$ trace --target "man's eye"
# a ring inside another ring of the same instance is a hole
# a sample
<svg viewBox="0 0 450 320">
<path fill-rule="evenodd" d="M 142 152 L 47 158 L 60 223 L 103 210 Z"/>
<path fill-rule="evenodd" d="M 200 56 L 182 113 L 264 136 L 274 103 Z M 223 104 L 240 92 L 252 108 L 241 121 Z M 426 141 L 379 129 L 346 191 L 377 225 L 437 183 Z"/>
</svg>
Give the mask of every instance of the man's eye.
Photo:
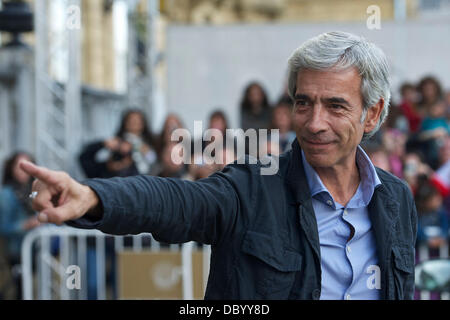
<svg viewBox="0 0 450 320">
<path fill-rule="evenodd" d="M 307 104 L 307 102 L 302 100 L 299 100 L 295 102 L 295 105 L 298 106 L 306 106 Z"/>
<path fill-rule="evenodd" d="M 333 109 L 338 110 L 343 108 L 343 106 L 338 104 L 332 104 L 331 107 Z"/>
</svg>

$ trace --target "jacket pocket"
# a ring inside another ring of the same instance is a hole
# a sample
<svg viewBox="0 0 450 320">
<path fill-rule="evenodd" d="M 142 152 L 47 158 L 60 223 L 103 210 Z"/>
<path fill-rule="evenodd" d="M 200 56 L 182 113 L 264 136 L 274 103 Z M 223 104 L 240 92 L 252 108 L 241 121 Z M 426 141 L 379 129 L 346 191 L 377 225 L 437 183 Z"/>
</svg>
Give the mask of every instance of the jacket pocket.
<svg viewBox="0 0 450 320">
<path fill-rule="evenodd" d="M 414 248 L 404 245 L 401 246 L 393 246 L 392 251 L 393 251 L 395 268 L 402 271 L 403 272 L 409 274 L 413 272 L 414 268 Z"/>
<path fill-rule="evenodd" d="M 269 299 L 287 299 L 295 280 L 296 272 L 301 270 L 302 261 L 302 257 L 299 253 L 287 248 L 282 241 L 278 239 L 265 234 L 253 231 L 247 231 L 244 237 L 241 249 L 245 253 L 251 256 L 250 260 L 256 281 L 256 290 L 260 298 Z"/>
<path fill-rule="evenodd" d="M 394 282 L 395 296 L 399 299 L 405 299 L 405 294 L 410 295 L 410 290 L 412 290 L 412 282 L 414 281 L 413 277 L 415 252 L 414 248 L 406 245 L 394 245 L 392 248 L 393 270 L 393 278 Z"/>
</svg>

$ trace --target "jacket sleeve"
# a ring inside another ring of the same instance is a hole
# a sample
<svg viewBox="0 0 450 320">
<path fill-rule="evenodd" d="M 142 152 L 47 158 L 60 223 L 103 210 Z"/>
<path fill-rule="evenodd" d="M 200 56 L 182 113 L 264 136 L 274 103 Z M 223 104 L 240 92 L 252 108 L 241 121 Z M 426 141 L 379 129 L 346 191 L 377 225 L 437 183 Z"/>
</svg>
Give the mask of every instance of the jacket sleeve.
<svg viewBox="0 0 450 320">
<path fill-rule="evenodd" d="M 80 228 L 95 228 L 110 234 L 136 234 L 144 232 L 151 232 L 156 240 L 171 243 L 194 241 L 210 244 L 215 244 L 227 234 L 231 232 L 239 210 L 239 203 L 238 196 L 233 183 L 229 178 L 234 168 L 229 166 L 222 172 L 216 173 L 207 178 L 196 181 L 187 181 L 174 178 L 163 178 L 143 175 L 123 178 L 99 179 L 94 179 L 83 182 L 94 190 L 98 196 L 103 207 L 103 218 L 98 221 L 90 221 L 85 217 L 66 224 Z"/>
</svg>

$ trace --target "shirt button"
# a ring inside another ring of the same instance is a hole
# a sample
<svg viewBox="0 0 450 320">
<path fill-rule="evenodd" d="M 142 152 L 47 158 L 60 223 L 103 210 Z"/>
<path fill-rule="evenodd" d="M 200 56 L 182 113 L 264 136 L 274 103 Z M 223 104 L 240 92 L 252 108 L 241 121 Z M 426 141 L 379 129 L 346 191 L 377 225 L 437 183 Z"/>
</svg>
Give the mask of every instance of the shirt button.
<svg viewBox="0 0 450 320">
<path fill-rule="evenodd" d="M 327 203 L 328 205 L 332 206 L 333 202 L 330 200 L 328 200 Z"/>
<path fill-rule="evenodd" d="M 347 300 L 351 300 L 351 295 L 349 294 L 347 294 L 345 298 Z"/>
<path fill-rule="evenodd" d="M 347 246 L 347 252 L 350 253 L 351 251 L 351 250 L 350 246 Z"/>
<path fill-rule="evenodd" d="M 348 214 L 347 208 L 346 210 L 345 208 L 343 212 L 345 216 Z"/>
</svg>

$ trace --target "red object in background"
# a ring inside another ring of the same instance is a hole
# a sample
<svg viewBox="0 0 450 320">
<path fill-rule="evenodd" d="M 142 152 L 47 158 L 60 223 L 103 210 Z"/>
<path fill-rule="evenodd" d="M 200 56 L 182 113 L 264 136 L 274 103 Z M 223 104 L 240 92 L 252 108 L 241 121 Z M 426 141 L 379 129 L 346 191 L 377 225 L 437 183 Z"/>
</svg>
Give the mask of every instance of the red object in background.
<svg viewBox="0 0 450 320">
<path fill-rule="evenodd" d="M 439 191 L 442 195 L 444 197 L 446 197 L 450 195 L 450 160 L 449 160 L 433 174 L 430 180 L 430 181 Z"/>
<path fill-rule="evenodd" d="M 422 120 L 421 116 L 415 111 L 411 103 L 407 101 L 403 101 L 399 106 L 400 109 L 404 116 L 407 118 L 409 125 L 410 132 L 417 132 L 420 127 Z"/>
</svg>

